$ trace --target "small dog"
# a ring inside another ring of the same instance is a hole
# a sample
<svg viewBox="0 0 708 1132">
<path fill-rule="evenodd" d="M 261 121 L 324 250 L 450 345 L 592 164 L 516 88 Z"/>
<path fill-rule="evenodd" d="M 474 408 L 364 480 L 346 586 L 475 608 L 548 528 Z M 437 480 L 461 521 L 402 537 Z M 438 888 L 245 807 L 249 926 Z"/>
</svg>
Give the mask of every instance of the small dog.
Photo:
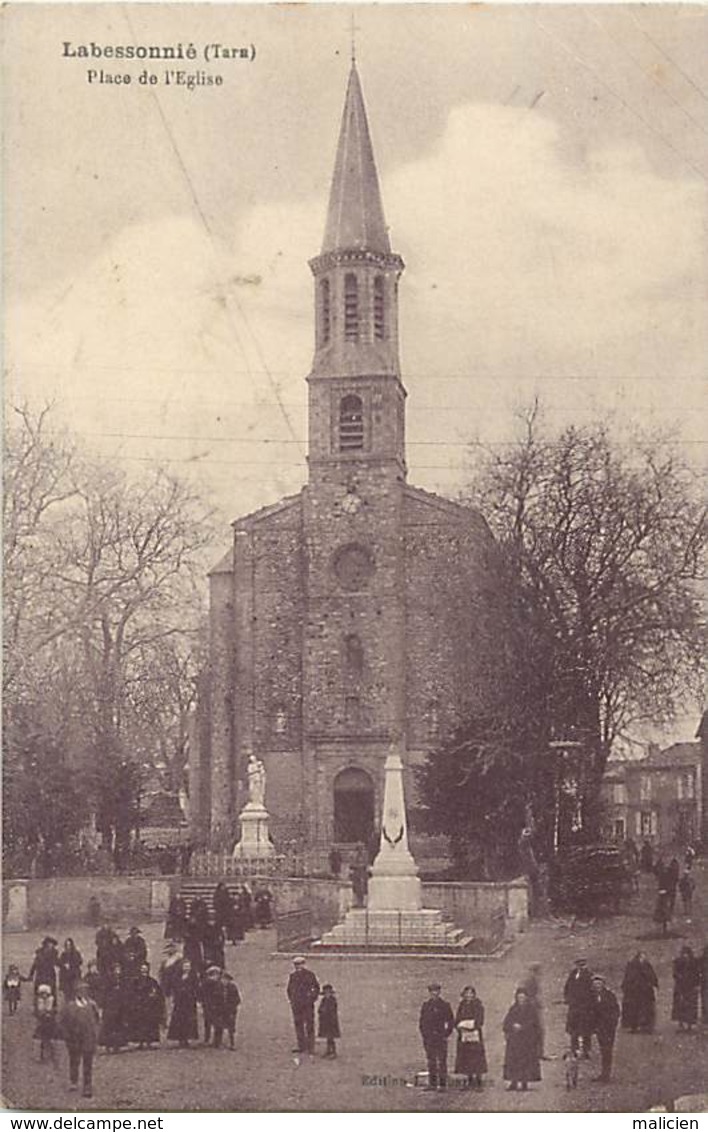
<svg viewBox="0 0 708 1132">
<path fill-rule="evenodd" d="M 569 1049 L 564 1053 L 563 1058 L 565 1065 L 565 1078 L 566 1090 L 569 1091 L 577 1088 L 578 1084 L 579 1066 L 579 1057 L 577 1052 Z"/>
</svg>

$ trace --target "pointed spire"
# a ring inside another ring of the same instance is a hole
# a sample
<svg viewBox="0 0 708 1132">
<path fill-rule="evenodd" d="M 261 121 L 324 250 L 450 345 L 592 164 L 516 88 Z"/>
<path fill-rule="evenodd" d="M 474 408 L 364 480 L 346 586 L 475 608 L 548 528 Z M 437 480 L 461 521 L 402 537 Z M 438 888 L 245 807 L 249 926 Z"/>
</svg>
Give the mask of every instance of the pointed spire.
<svg viewBox="0 0 708 1132">
<path fill-rule="evenodd" d="M 390 255 L 391 248 L 385 222 L 378 178 L 361 87 L 355 62 L 353 58 L 348 84 L 338 144 L 322 253 L 344 250 L 367 250 Z"/>
</svg>

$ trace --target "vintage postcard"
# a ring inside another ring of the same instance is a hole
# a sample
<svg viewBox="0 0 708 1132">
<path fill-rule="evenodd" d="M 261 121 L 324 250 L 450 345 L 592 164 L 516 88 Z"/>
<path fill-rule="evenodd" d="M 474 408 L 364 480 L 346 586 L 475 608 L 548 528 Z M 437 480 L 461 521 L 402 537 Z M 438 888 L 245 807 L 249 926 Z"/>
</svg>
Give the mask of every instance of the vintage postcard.
<svg viewBox="0 0 708 1132">
<path fill-rule="evenodd" d="M 708 11 L 704 5 L 106 3 L 8 3 L 4 9 L 3 280 L 4 284 L 3 1097 L 9 1109 L 84 1112 L 700 1112 L 708 1110 L 708 717 L 704 714 L 706 354 L 708 339 Z"/>
</svg>

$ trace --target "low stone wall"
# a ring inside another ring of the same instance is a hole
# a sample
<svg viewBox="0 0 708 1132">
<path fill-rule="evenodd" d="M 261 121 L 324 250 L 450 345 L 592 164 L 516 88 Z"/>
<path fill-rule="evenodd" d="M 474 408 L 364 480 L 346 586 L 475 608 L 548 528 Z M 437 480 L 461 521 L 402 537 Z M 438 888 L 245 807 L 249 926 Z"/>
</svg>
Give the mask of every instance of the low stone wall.
<svg viewBox="0 0 708 1132">
<path fill-rule="evenodd" d="M 105 922 L 121 923 L 127 927 L 136 922 L 165 918 L 172 890 L 178 888 L 181 878 L 148 877 L 92 876 L 86 877 L 54 878 L 6 881 L 4 885 L 3 922 L 6 931 L 19 931 L 50 928 L 58 925 L 92 923 L 96 919 Z M 92 898 L 99 902 L 97 908 L 92 911 Z"/>
<path fill-rule="evenodd" d="M 171 893 L 178 890 L 183 881 L 181 877 L 141 877 L 94 876 L 7 881 L 4 886 L 3 923 L 7 931 L 22 931 L 93 922 L 90 905 L 93 896 L 99 901 L 99 920 L 129 926 L 134 922 L 165 918 Z M 508 882 L 427 882 L 423 884 L 424 907 L 440 909 L 457 926 L 479 936 L 492 933 L 503 916 L 505 935 L 512 936 L 524 930 L 528 916 L 528 890 L 524 878 Z M 274 894 L 277 914 L 310 909 L 314 934 L 318 937 L 342 919 L 351 905 L 351 886 L 336 878 L 302 877 L 262 878 Z"/>
<path fill-rule="evenodd" d="M 457 926 L 477 935 L 484 935 L 486 930 L 494 934 L 492 927 L 503 915 L 506 936 L 513 936 L 524 930 L 528 920 L 528 886 L 525 877 L 506 882 L 424 882 L 423 887 L 424 903 L 426 907 L 438 908 Z"/>
</svg>

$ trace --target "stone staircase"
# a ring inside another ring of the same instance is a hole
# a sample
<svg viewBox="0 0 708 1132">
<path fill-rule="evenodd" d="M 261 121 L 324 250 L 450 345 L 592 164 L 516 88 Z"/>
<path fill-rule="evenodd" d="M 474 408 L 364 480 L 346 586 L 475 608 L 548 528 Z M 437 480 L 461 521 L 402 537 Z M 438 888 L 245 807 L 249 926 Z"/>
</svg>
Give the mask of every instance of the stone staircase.
<svg viewBox="0 0 708 1132">
<path fill-rule="evenodd" d="M 440 910 L 426 909 L 397 911 L 362 909 L 349 909 L 344 919 L 312 946 L 312 950 L 358 952 L 413 952 L 445 954 L 463 954 L 475 950 L 475 938 L 446 920 Z"/>
<path fill-rule="evenodd" d="M 181 883 L 179 895 L 186 901 L 188 915 L 191 910 L 192 902 L 199 897 L 206 902 L 210 914 L 213 918 L 213 894 L 219 878 L 184 877 Z M 234 878 L 223 878 L 232 900 L 244 880 Z M 253 892 L 253 886 L 250 882 L 249 887 Z"/>
</svg>

